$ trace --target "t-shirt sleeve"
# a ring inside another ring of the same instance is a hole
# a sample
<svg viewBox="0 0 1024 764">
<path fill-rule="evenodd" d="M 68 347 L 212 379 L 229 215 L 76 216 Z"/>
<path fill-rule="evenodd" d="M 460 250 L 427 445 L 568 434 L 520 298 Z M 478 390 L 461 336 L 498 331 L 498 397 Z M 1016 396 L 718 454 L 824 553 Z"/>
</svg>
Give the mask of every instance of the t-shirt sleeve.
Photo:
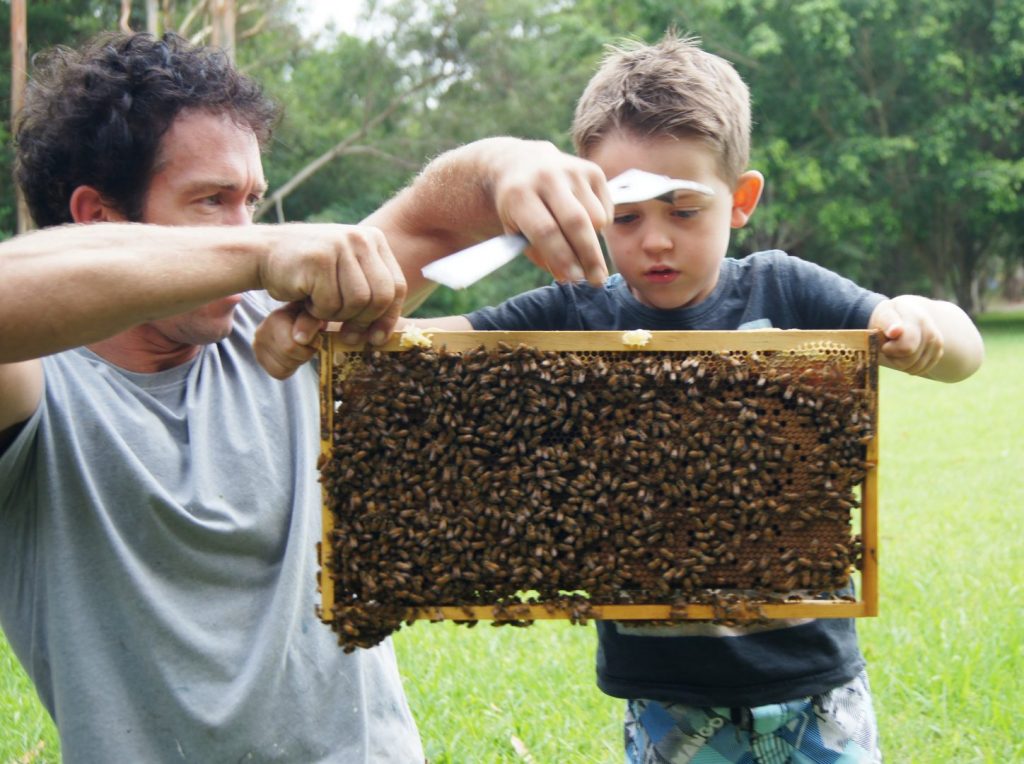
<svg viewBox="0 0 1024 764">
<path fill-rule="evenodd" d="M 561 287 L 556 284 L 522 293 L 494 307 L 486 307 L 465 315 L 475 330 L 498 331 L 542 331 L 565 325 L 566 303 Z"/>
<path fill-rule="evenodd" d="M 36 410 L 23 424 L 14 439 L 0 455 L 0 513 L 10 506 L 17 491 L 18 484 L 25 472 L 27 462 L 31 456 L 36 437 L 39 430 L 44 408 L 46 404 L 44 390 L 44 396 Z"/>
<path fill-rule="evenodd" d="M 793 308 L 798 315 L 800 326 L 807 329 L 863 329 L 867 327 L 871 314 L 876 306 L 887 297 L 859 286 L 849 279 L 811 262 L 789 255 L 785 260 L 788 266 L 787 283 Z"/>
<path fill-rule="evenodd" d="M 265 315 L 270 313 L 287 304 L 271 297 L 266 291 L 260 290 L 254 290 L 243 293 L 243 299 L 255 307 L 258 311 Z"/>
</svg>

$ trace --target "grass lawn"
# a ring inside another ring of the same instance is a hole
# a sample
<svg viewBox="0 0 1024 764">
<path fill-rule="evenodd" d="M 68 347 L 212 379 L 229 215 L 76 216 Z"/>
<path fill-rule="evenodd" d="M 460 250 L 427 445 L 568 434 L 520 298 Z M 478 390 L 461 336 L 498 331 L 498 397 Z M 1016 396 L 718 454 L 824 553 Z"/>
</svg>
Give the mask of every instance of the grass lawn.
<svg viewBox="0 0 1024 764">
<path fill-rule="evenodd" d="M 1024 677 L 1024 540 L 1012 518 L 1024 505 L 1024 410 L 1020 395 L 1024 376 L 1024 313 L 984 318 L 987 360 L 981 371 L 966 382 L 948 387 L 883 370 L 881 400 L 881 615 L 859 621 L 862 647 L 868 659 L 886 759 L 897 764 L 992 763 L 1024 761 L 1020 685 Z M 552 763 L 621 762 L 621 702 L 603 696 L 594 685 L 592 628 L 542 622 L 525 630 L 481 624 L 473 628 L 420 624 L 397 633 L 395 641 L 408 694 L 432 764 L 519 762 Z M 59 762 L 55 732 L 21 670 L 0 637 L 0 762 Z"/>
</svg>

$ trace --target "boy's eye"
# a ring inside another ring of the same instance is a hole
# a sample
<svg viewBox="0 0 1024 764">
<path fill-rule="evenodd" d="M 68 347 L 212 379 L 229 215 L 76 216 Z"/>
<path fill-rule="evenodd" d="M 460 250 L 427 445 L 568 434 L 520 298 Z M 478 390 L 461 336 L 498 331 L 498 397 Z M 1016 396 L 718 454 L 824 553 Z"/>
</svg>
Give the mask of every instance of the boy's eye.
<svg viewBox="0 0 1024 764">
<path fill-rule="evenodd" d="M 637 213 L 628 213 L 616 214 L 613 219 L 613 223 L 616 225 L 621 225 L 631 223 L 637 219 Z"/>
<path fill-rule="evenodd" d="M 672 211 L 673 216 L 686 219 L 694 217 L 699 213 L 699 209 L 695 208 L 678 208 Z"/>
</svg>

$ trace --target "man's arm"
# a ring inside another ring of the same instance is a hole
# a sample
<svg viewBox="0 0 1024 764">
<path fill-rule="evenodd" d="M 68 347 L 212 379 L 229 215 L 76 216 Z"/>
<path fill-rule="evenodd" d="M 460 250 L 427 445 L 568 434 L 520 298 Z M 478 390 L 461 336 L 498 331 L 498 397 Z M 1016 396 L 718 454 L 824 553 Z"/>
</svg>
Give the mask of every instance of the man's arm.
<svg viewBox="0 0 1024 764">
<path fill-rule="evenodd" d="M 253 289 L 265 289 L 279 301 L 303 300 L 312 315 L 321 320 L 350 321 L 364 328 L 391 312 L 397 319 L 397 306 L 405 295 L 405 286 L 380 231 L 356 226 L 291 224 L 260 226 L 165 227 L 115 223 L 66 226 L 35 232 L 0 244 L 0 363 L 31 359 L 101 340 L 143 323 L 189 311 L 221 297 Z"/>
<path fill-rule="evenodd" d="M 967 314 L 955 304 L 914 295 L 904 295 L 879 303 L 872 313 L 868 327 L 882 330 L 886 338 L 881 349 L 880 361 L 883 365 L 912 374 L 946 382 L 956 382 L 967 378 L 979 368 L 984 358 L 984 345 L 979 332 Z"/>
<path fill-rule="evenodd" d="M 595 164 L 561 152 L 551 143 L 510 138 L 488 138 L 451 150 L 431 162 L 412 183 L 363 221 L 383 231 L 405 276 L 409 292 L 402 312 L 411 313 L 436 286 L 421 275 L 422 266 L 502 232 L 522 232 L 531 243 L 525 254 L 540 267 L 550 271 L 559 281 L 585 279 L 598 286 L 608 275 L 597 232 L 612 220 L 613 208 L 603 172 Z M 320 325 L 295 308 L 274 313 L 259 329 L 254 345 L 262 363 L 273 376 L 286 379 L 315 353 Z M 445 327 L 425 319 L 421 324 L 450 329 L 470 329 L 468 322 L 460 317 L 444 318 Z M 342 339 L 352 345 L 361 341 L 361 335 L 342 331 Z M 370 334 L 377 343 L 386 339 L 386 334 Z"/>
<path fill-rule="evenodd" d="M 27 419 L 38 403 L 43 378 L 36 359 L 69 348 L 97 342 L 144 323 L 189 311 L 224 296 L 254 289 L 266 289 L 274 298 L 300 305 L 312 322 L 341 321 L 361 335 L 388 335 L 398 315 L 407 290 L 401 272 L 381 232 L 364 226 L 306 225 L 167 227 L 120 223 L 99 223 L 46 229 L 0 243 L 0 425 L 0 433 Z"/>
</svg>

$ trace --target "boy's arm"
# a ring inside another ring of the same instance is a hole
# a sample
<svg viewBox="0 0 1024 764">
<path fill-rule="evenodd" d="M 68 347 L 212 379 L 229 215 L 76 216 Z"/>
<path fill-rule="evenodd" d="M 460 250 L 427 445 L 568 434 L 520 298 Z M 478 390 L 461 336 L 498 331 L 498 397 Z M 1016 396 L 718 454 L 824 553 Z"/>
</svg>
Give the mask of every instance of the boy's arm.
<svg viewBox="0 0 1024 764">
<path fill-rule="evenodd" d="M 473 326 L 465 316 L 459 315 L 431 318 L 419 318 L 415 319 L 400 317 L 394 330 L 401 332 L 408 326 L 416 326 L 423 330 L 432 329 L 438 329 L 448 331 L 473 331 Z"/>
<path fill-rule="evenodd" d="M 963 310 L 949 302 L 930 299 L 915 295 L 903 295 L 879 303 L 871 314 L 868 328 L 882 330 L 886 338 L 881 349 L 880 363 L 894 369 L 944 382 L 956 382 L 967 378 L 979 368 L 984 358 L 983 341 L 975 325 Z"/>
</svg>

